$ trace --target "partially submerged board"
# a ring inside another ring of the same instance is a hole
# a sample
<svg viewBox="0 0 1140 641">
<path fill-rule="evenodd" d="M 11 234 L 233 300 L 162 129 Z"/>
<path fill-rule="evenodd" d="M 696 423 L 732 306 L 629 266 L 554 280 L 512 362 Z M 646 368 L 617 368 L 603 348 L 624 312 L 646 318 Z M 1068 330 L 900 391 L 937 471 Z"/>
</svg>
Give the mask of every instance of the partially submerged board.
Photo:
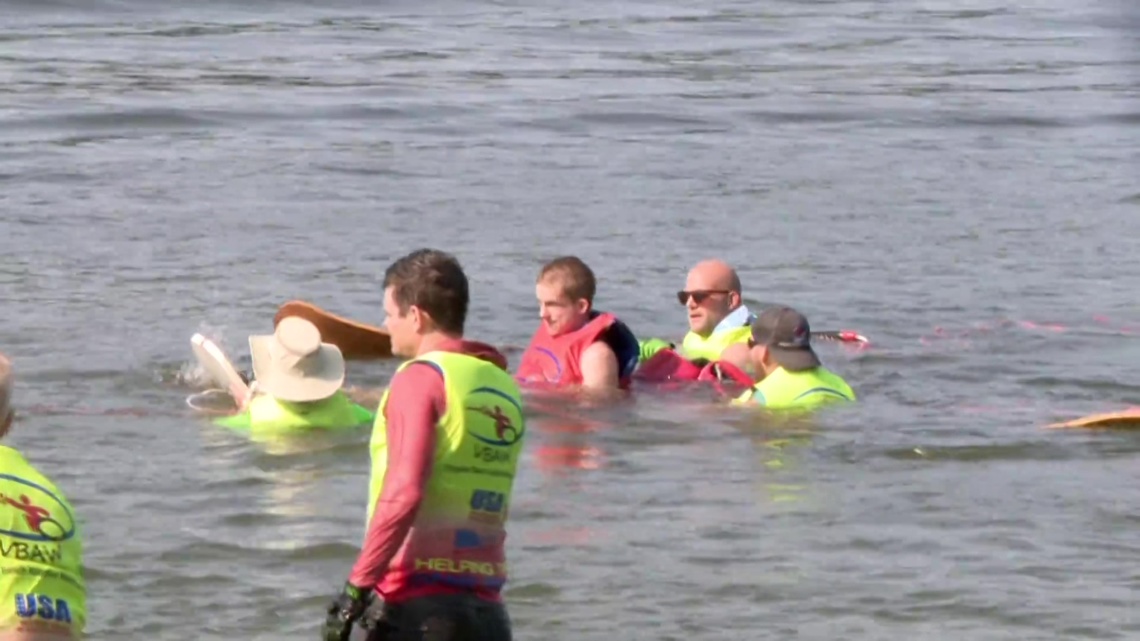
<svg viewBox="0 0 1140 641">
<path fill-rule="evenodd" d="M 1093 414 L 1073 420 L 1049 425 L 1047 427 L 1052 429 L 1069 428 L 1140 428 L 1140 407 L 1134 407 L 1121 411 Z"/>
<path fill-rule="evenodd" d="M 191 338 L 191 347 L 197 361 L 202 368 L 207 372 L 214 383 L 235 397 L 235 401 L 245 397 L 248 392 L 248 386 L 242 376 L 233 366 L 222 350 L 210 339 L 196 332 Z"/>
<path fill-rule="evenodd" d="M 310 303 L 294 300 L 283 304 L 278 310 L 274 318 L 274 328 L 284 317 L 297 316 L 314 323 L 321 335 L 322 341 L 336 345 L 341 351 L 346 360 L 364 360 L 392 358 L 390 335 L 382 328 L 353 321 L 327 311 Z"/>
</svg>

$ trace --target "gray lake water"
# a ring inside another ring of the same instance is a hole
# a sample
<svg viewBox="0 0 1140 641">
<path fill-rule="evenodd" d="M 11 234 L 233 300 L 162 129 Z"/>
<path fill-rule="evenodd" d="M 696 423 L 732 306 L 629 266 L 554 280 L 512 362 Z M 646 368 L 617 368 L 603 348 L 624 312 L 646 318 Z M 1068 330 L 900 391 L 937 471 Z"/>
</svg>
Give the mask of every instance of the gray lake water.
<svg viewBox="0 0 1140 641">
<path fill-rule="evenodd" d="M 673 297 L 694 261 L 716 255 L 739 267 L 749 302 L 794 304 L 820 329 L 855 328 L 873 340 L 864 352 L 821 344 L 821 357 L 855 386 L 861 404 L 793 426 L 719 406 L 712 396 L 641 391 L 619 406 L 534 413 L 510 525 L 508 602 L 519 639 L 720 639 L 919 640 L 1137 639 L 1140 634 L 1140 436 L 1131 431 L 1045 431 L 1051 421 L 1140 403 L 1140 260 L 1140 11 L 1123 1 L 995 0 L 614 2 L 142 2 L 24 0 L 0 4 L 0 348 L 15 360 L 21 417 L 10 440 L 66 489 L 84 523 L 91 639 L 315 639 L 325 604 L 349 572 L 364 526 L 368 433 L 253 444 L 194 415 L 183 400 L 201 384 L 192 367 L 188 336 L 204 330 L 246 364 L 246 335 L 270 331 L 278 304 L 297 297 L 365 322 L 381 323 L 381 273 L 393 258 L 424 244 L 455 252 L 474 286 L 468 335 L 500 345 L 524 345 L 538 320 L 532 282 L 542 261 L 569 252 L 585 258 L 600 277 L 599 307 L 617 312 L 640 336 L 681 336 L 686 318 Z M 384 386 L 396 362 L 352 364 L 352 384 Z"/>
</svg>

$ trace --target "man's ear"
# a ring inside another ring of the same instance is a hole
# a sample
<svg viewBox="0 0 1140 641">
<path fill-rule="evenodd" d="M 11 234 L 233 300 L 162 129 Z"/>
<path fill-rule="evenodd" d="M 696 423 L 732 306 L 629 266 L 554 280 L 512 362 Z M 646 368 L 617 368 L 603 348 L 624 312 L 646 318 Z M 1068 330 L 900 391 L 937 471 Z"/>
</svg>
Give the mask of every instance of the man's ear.
<svg viewBox="0 0 1140 641">
<path fill-rule="evenodd" d="M 580 314 L 586 314 L 590 310 L 591 304 L 590 302 L 583 298 L 584 299 L 578 299 L 575 304 L 577 309 Z"/>
<path fill-rule="evenodd" d="M 409 307 L 408 314 L 411 318 L 414 327 L 418 333 L 423 334 L 433 330 L 435 328 L 435 324 L 429 313 L 418 307 L 413 305 Z"/>
<path fill-rule="evenodd" d="M 424 319 L 422 311 L 416 305 L 410 305 L 406 314 L 405 314 L 409 319 L 414 329 L 419 333 L 423 327 Z"/>
<path fill-rule="evenodd" d="M 770 364 L 771 360 L 770 353 L 769 349 L 763 345 L 757 345 L 753 348 L 760 351 L 758 354 L 760 362 L 766 366 Z"/>
</svg>

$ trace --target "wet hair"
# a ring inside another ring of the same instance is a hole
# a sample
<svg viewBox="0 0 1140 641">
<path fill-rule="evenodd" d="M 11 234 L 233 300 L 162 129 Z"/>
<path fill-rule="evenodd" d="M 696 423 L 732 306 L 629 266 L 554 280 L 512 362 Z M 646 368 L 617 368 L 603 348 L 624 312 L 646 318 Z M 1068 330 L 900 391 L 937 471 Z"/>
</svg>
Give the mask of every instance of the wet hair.
<svg viewBox="0 0 1140 641">
<path fill-rule="evenodd" d="M 537 282 L 555 278 L 559 280 L 567 296 L 572 300 L 585 299 L 591 306 L 596 292 L 596 280 L 593 272 L 583 261 L 574 256 L 562 256 L 554 259 L 544 265 L 539 274 Z"/>
<path fill-rule="evenodd" d="M 384 290 L 392 286 L 394 300 L 403 316 L 413 304 L 429 315 L 439 330 L 452 334 L 462 335 L 469 306 L 469 285 L 467 277 L 457 259 L 449 253 L 429 248 L 421 248 L 398 259 L 387 268 L 383 281 Z"/>
<path fill-rule="evenodd" d="M 8 359 L 2 354 L 0 354 L 0 439 L 4 436 L 7 430 L 3 427 L 3 423 L 7 420 L 11 411 L 12 383 L 11 365 Z"/>
</svg>

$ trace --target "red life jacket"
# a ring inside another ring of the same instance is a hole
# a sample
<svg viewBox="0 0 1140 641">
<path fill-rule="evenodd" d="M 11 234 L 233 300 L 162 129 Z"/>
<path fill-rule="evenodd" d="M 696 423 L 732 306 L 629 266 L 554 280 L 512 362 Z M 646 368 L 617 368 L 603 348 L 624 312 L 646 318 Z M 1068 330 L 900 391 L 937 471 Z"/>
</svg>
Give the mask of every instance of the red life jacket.
<svg viewBox="0 0 1140 641">
<path fill-rule="evenodd" d="M 673 349 L 662 349 L 640 365 L 634 377 L 638 380 L 656 383 L 711 382 L 719 392 L 728 393 L 720 383 L 726 382 L 733 386 L 751 387 L 754 383 L 750 376 L 728 361 L 715 361 L 701 366 L 681 356 Z"/>
<path fill-rule="evenodd" d="M 661 349 L 639 366 L 635 374 L 635 379 L 653 382 L 676 381 L 697 381 L 702 370 L 699 366 L 681 356 L 672 349 Z"/>
<path fill-rule="evenodd" d="M 718 360 L 710 363 L 701 370 L 697 380 L 704 382 L 710 382 L 719 393 L 726 395 L 734 396 L 746 389 L 755 385 L 755 381 L 745 372 L 735 365 L 727 361 Z"/>
<path fill-rule="evenodd" d="M 583 381 L 580 363 L 581 355 L 586 348 L 598 340 L 607 330 L 616 325 L 627 332 L 622 323 L 612 314 L 594 312 L 594 317 L 579 329 L 554 337 L 550 336 L 544 324 L 540 324 L 522 356 L 516 377 L 521 383 L 557 386 L 580 385 Z M 624 366 L 622 354 L 615 350 L 619 365 L 619 388 L 628 389 L 630 382 L 628 371 L 633 368 Z M 632 342 L 636 347 L 636 338 Z"/>
</svg>

